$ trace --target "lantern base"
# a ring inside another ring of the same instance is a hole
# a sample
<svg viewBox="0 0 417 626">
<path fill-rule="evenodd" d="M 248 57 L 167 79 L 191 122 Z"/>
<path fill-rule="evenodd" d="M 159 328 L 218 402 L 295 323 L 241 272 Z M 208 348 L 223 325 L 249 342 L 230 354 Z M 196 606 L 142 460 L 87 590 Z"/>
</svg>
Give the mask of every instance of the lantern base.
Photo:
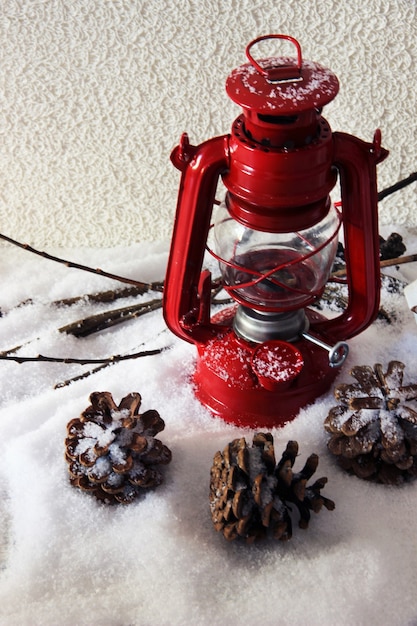
<svg viewBox="0 0 417 626">
<path fill-rule="evenodd" d="M 300 373 L 287 384 L 272 390 L 261 385 L 251 366 L 254 353 L 260 346 L 251 344 L 237 337 L 232 329 L 228 330 L 223 327 L 222 331 L 206 343 L 198 345 L 198 357 L 194 380 L 196 398 L 215 415 L 226 421 L 240 426 L 269 428 L 278 427 L 295 418 L 301 408 L 311 403 L 329 389 L 339 370 L 329 366 L 328 352 L 302 338 L 294 344 L 304 360 L 304 365 Z M 324 317 L 312 313 L 315 319 Z"/>
</svg>

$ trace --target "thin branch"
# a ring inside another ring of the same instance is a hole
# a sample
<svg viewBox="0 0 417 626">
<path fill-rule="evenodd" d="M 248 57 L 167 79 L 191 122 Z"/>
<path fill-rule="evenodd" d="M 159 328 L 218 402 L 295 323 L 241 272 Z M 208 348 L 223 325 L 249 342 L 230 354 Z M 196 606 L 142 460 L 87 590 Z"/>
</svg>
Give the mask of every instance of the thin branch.
<svg viewBox="0 0 417 626">
<path fill-rule="evenodd" d="M 76 321 L 59 328 L 59 332 L 73 335 L 77 337 L 85 337 L 96 332 L 106 329 L 130 319 L 134 319 L 140 316 L 158 309 L 162 307 L 162 299 L 155 299 L 150 301 L 100 313 L 84 319 Z"/>
<path fill-rule="evenodd" d="M 130 319 L 134 319 L 140 316 L 161 308 L 162 306 L 162 300 L 156 299 L 147 302 L 109 311 L 72 322 L 62 327 L 58 328 L 58 332 L 72 335 L 78 337 L 85 337 L 97 332 L 111 327 Z M 21 344 L 0 352 L 0 359 L 1 359 L 19 350 L 23 347 L 41 338 L 37 337 Z"/>
<path fill-rule="evenodd" d="M 417 181 L 417 172 L 415 172 L 406 178 L 401 180 L 389 187 L 379 192 L 377 196 L 379 202 L 386 197 L 416 181 Z"/>
<path fill-rule="evenodd" d="M 380 267 L 382 268 L 394 266 L 402 264 L 409 263 L 417 261 L 417 254 L 413 254 L 411 255 L 407 255 L 399 257 L 392 259 L 385 259 L 380 262 Z M 337 271 L 336 271 L 331 274 L 330 279 L 342 277 L 346 276 L 346 269 L 342 269 Z"/>
<path fill-rule="evenodd" d="M 97 373 L 102 370 L 115 364 L 115 362 L 105 363 L 100 365 L 96 367 L 64 381 L 59 382 L 54 385 L 54 389 L 62 388 L 68 386 L 74 382 L 77 382 Z"/>
<path fill-rule="evenodd" d="M 43 258 L 63 264 L 68 267 L 77 269 L 96 274 L 120 282 L 142 287 L 147 290 L 153 288 L 151 283 L 146 283 L 107 272 L 99 268 L 93 268 L 57 257 L 49 254 L 43 251 L 40 251 L 26 244 L 17 241 L 5 235 L 0 233 L 0 238 L 12 244 L 37 255 Z"/>
<path fill-rule="evenodd" d="M 113 360 L 108 362 L 101 364 L 94 368 L 88 370 L 80 374 L 59 382 L 55 384 L 54 389 L 62 388 L 63 387 L 68 386 L 74 382 L 77 382 L 97 373 L 105 368 L 110 367 L 116 364 L 116 361 Z M 166 333 L 167 329 L 165 328 L 157 334 L 157 337 L 165 333 Z M 145 345 L 144 342 L 137 347 L 141 347 Z M 163 350 L 168 348 L 171 346 L 166 346 Z"/>
<path fill-rule="evenodd" d="M 128 287 L 115 290 L 111 290 L 67 298 L 57 300 L 49 303 L 54 306 L 71 306 L 78 303 L 87 301 L 90 303 L 110 303 L 117 300 L 142 295 L 150 290 L 161 292 L 163 291 L 163 281 L 158 281 L 149 284 Z"/>
<path fill-rule="evenodd" d="M 14 347 L 0 352 L 0 359 L 1 359 L 17 351 L 23 347 L 27 345 L 28 345 L 34 341 L 39 340 L 39 336 L 35 339 L 31 339 L 26 342 L 23 343 Z"/>
<path fill-rule="evenodd" d="M 395 258 L 396 259 L 386 259 L 380 262 L 380 266 L 383 267 L 388 267 L 417 261 L 417 254 L 413 254 L 411 255 L 407 255 Z"/>
<path fill-rule="evenodd" d="M 86 365 L 89 364 L 108 364 L 117 362 L 160 354 L 169 348 L 166 347 L 150 350 L 149 350 L 127 355 L 114 355 L 110 357 L 98 359 L 84 358 L 83 359 L 64 357 L 52 357 L 39 354 L 39 355 L 33 357 L 0 355 L 0 360 L 7 360 L 16 362 L 20 364 L 28 362 L 46 362 L 53 363 L 76 364 Z"/>
</svg>

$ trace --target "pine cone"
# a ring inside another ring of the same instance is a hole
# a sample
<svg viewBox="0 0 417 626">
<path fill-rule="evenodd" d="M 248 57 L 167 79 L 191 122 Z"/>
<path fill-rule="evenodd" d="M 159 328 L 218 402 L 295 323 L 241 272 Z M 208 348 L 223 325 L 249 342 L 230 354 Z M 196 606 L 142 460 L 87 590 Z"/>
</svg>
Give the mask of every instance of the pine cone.
<svg viewBox="0 0 417 626">
<path fill-rule="evenodd" d="M 398 233 L 392 232 L 386 240 L 379 236 L 380 260 L 393 259 L 397 258 L 402 255 L 403 255 L 406 250 L 406 247 L 401 236 Z"/>
<path fill-rule="evenodd" d="M 216 530 L 221 531 L 226 539 L 231 541 L 239 537 L 245 539 L 247 543 L 266 537 L 269 531 L 275 539 L 288 540 L 292 537 L 291 503 L 296 506 L 300 514 L 299 524 L 300 528 L 307 528 L 310 518 L 310 511 L 318 512 L 323 505 L 329 510 L 334 510 L 334 503 L 321 495 L 320 491 L 327 482 L 327 478 L 321 478 L 308 488 L 307 482 L 316 470 L 319 458 L 315 453 L 311 455 L 300 472 L 294 473 L 292 469 L 298 452 L 298 442 L 289 441 L 280 461 L 276 465 L 272 433 L 257 433 L 253 438 L 253 447 L 249 448 L 244 438 L 234 440 L 225 447 L 223 454 L 219 451 L 214 456 L 210 482 L 210 504 L 212 520 Z"/>
<path fill-rule="evenodd" d="M 385 484 L 398 484 L 416 477 L 417 473 L 417 405 L 403 403 L 417 399 L 417 384 L 403 385 L 404 364 L 399 361 L 390 361 L 385 374 L 381 364 L 376 364 L 373 368 L 369 366 L 356 366 L 350 372 L 357 382 L 352 384 L 341 384 L 335 388 L 335 396 L 340 404 L 331 409 L 324 423 L 325 429 L 331 434 L 328 444 L 329 450 L 335 455 L 340 466 L 361 478 Z"/>
<path fill-rule="evenodd" d="M 109 392 L 95 392 L 90 395 L 91 405 L 77 418 L 70 421 L 67 426 L 67 437 L 65 441 L 66 459 L 69 465 L 70 482 L 75 486 L 94 495 L 107 503 L 130 503 L 146 489 L 158 486 L 162 481 L 162 473 L 155 467 L 160 464 L 168 464 L 171 459 L 171 451 L 159 440 L 153 437 L 164 428 L 165 424 L 156 410 L 149 410 L 140 415 L 138 413 L 141 402 L 140 393 L 132 393 L 122 399 L 118 407 Z"/>
</svg>

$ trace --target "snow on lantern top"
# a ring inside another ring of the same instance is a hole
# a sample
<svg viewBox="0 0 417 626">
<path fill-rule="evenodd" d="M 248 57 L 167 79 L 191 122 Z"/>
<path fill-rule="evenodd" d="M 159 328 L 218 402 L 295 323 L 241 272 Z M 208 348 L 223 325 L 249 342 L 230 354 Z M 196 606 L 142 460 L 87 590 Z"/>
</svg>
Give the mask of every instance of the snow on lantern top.
<svg viewBox="0 0 417 626">
<path fill-rule="evenodd" d="M 226 91 L 231 99 L 245 109 L 249 109 L 265 115 L 286 115 L 322 107 L 334 99 L 339 89 L 339 83 L 335 74 L 330 70 L 314 62 L 302 59 L 301 48 L 297 40 L 287 35 L 266 35 L 256 39 L 249 43 L 246 49 L 246 55 L 250 62 L 233 70 L 226 82 Z M 297 57 L 272 57 L 255 61 L 251 53 L 251 48 L 260 41 L 273 38 L 287 40 L 293 43 L 297 50 Z"/>
</svg>

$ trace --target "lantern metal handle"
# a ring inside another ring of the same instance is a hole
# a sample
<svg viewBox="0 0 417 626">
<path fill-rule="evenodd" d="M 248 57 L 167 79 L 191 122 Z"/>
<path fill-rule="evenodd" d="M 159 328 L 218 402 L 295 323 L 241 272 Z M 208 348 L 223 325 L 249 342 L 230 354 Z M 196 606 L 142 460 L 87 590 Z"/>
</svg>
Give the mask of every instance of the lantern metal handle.
<svg viewBox="0 0 417 626">
<path fill-rule="evenodd" d="M 291 36 L 279 34 L 270 34 L 268 35 L 260 36 L 249 43 L 246 48 L 246 56 L 254 68 L 269 81 L 295 80 L 299 79 L 301 75 L 302 57 L 301 47 L 298 41 Z M 255 44 L 267 39 L 278 39 L 290 41 L 296 47 L 297 53 L 297 61 L 296 65 L 281 64 L 270 67 L 262 67 L 262 65 L 254 59 L 250 51 Z"/>
<path fill-rule="evenodd" d="M 381 147 L 377 132 L 375 143 L 368 143 L 345 133 L 335 132 L 333 136 L 334 148 L 334 166 L 339 170 L 342 198 L 345 247 L 347 258 L 347 279 L 349 294 L 348 304 L 344 312 L 337 317 L 313 324 L 314 330 L 331 343 L 341 339 L 345 340 L 357 335 L 368 327 L 374 320 L 379 310 L 380 288 L 380 272 L 377 205 L 378 201 L 376 183 L 376 165 L 386 158 L 388 151 Z"/>
<path fill-rule="evenodd" d="M 182 173 L 174 228 L 166 275 L 164 293 L 164 315 L 168 325 L 177 336 L 190 342 L 203 343 L 216 333 L 218 326 L 210 322 L 211 277 L 208 271 L 201 271 L 216 189 L 219 177 L 229 166 L 229 139 L 227 135 L 215 137 L 197 146 L 190 145 L 186 132 L 181 137 L 180 144 L 172 151 L 171 158 L 172 162 Z"/>
</svg>

